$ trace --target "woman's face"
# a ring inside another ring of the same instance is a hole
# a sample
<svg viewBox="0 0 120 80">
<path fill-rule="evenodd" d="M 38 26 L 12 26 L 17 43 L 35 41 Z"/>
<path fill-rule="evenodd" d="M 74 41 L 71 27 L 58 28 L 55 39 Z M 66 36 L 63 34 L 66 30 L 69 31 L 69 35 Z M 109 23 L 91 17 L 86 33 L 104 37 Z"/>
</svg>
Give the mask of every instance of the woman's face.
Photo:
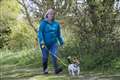
<svg viewBox="0 0 120 80">
<path fill-rule="evenodd" d="M 52 21 L 54 19 L 55 13 L 56 12 L 53 11 L 49 12 L 47 16 L 48 20 Z"/>
</svg>

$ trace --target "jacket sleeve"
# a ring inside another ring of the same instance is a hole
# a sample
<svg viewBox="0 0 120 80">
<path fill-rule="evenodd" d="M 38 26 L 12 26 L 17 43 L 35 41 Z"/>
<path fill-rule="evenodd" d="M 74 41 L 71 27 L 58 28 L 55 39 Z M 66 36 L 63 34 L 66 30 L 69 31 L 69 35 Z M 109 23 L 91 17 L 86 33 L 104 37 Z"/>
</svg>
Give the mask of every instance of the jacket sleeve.
<svg viewBox="0 0 120 80">
<path fill-rule="evenodd" d="M 39 44 L 44 44 L 44 37 L 43 39 L 44 35 L 43 37 L 43 31 L 44 23 L 42 22 L 40 22 L 38 29 L 38 38 Z"/>
<path fill-rule="evenodd" d="M 60 23 L 58 26 L 58 33 L 57 31 L 58 36 L 58 40 L 61 46 L 62 45 L 64 44 L 64 40 L 61 34 L 61 32 Z"/>
</svg>

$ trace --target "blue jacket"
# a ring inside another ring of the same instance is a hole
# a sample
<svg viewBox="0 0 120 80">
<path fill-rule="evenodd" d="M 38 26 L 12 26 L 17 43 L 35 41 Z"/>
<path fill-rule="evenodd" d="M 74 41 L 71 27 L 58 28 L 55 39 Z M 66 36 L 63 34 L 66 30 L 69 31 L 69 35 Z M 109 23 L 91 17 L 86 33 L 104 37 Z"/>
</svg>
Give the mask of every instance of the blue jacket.
<svg viewBox="0 0 120 80">
<path fill-rule="evenodd" d="M 62 36 L 61 35 L 60 28 L 60 24 L 58 22 L 54 21 L 50 22 L 52 23 L 47 23 L 49 22 L 45 19 L 41 21 L 40 22 L 40 23 L 38 31 L 38 39 L 40 44 L 51 45 L 55 43 L 60 43 L 60 45 L 63 45 L 64 42 Z"/>
</svg>

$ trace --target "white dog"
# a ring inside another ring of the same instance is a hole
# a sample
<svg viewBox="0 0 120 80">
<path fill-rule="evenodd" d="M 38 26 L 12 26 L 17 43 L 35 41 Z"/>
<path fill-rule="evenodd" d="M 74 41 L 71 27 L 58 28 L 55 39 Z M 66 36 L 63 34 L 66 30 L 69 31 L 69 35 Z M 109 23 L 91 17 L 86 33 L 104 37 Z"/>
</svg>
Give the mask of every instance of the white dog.
<svg viewBox="0 0 120 80">
<path fill-rule="evenodd" d="M 79 65 L 80 63 L 78 59 L 77 58 L 73 58 L 72 62 L 71 59 L 71 57 L 69 55 L 68 59 L 69 65 L 68 64 L 68 69 L 69 75 L 75 76 L 79 76 L 80 72 L 80 68 Z"/>
</svg>

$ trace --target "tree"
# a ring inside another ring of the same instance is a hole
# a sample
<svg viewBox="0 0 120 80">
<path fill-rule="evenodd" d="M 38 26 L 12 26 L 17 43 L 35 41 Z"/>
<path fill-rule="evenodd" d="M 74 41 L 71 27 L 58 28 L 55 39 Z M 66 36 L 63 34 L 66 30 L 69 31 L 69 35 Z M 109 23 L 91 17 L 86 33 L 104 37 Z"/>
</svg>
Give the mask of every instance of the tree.
<svg viewBox="0 0 120 80">
<path fill-rule="evenodd" d="M 31 26 L 34 26 L 34 20 L 35 20 L 39 21 L 39 17 L 41 20 L 48 8 L 55 8 L 56 12 L 56 16 L 58 19 L 62 19 L 59 17 L 63 17 L 64 18 L 66 23 L 70 26 L 69 28 L 74 30 L 75 33 L 78 38 L 76 38 L 76 41 L 74 45 L 72 46 L 74 46 L 78 45 L 78 49 L 77 51 L 83 58 L 84 56 L 83 62 L 86 61 L 86 58 L 90 59 L 91 61 L 88 60 L 88 63 L 84 66 L 84 62 L 82 66 L 87 67 L 92 68 L 97 67 L 96 65 L 104 67 L 106 67 L 110 66 L 113 59 L 120 56 L 119 54 L 120 50 L 119 51 L 120 45 L 120 34 L 119 32 L 120 28 L 119 26 L 120 22 L 119 17 L 120 19 L 120 13 L 119 9 L 115 9 L 114 6 L 114 4 L 116 0 L 108 0 L 110 1 L 104 0 L 27 0 L 32 2 L 30 3 L 33 4 L 37 7 L 31 7 L 31 9 L 33 16 L 30 15 L 29 6 L 28 7 L 24 0 L 21 0 L 25 2 L 22 2 L 18 1 L 24 8 L 23 7 L 23 12 L 25 12 L 25 14 Z M 73 53 L 70 50 L 71 54 Z M 72 24 L 74 27 L 71 26 Z M 68 48 L 69 47 L 65 48 L 68 49 Z M 33 29 L 35 30 L 34 27 Z M 81 51 L 78 51 L 79 50 Z M 110 63 L 107 63 L 108 62 Z"/>
<path fill-rule="evenodd" d="M 8 42 L 10 39 L 11 27 L 15 25 L 16 18 L 15 18 L 18 12 L 19 11 L 17 6 L 14 1 L 8 1 L 2 0 L 0 2 L 0 12 L 1 10 L 0 15 L 0 48 L 2 48 L 7 45 L 8 45 Z M 11 2 L 14 4 L 12 5 L 11 6 Z M 15 13 L 12 13 L 13 12 Z"/>
<path fill-rule="evenodd" d="M 70 10 L 70 8 L 72 4 L 73 1 L 71 0 L 24 0 L 26 1 L 22 0 L 17 0 L 19 4 L 23 7 L 22 10 L 22 11 L 26 16 L 27 14 L 25 13 L 28 13 L 29 15 L 29 18 L 31 18 L 32 22 L 34 22 L 34 20 L 38 19 L 38 20 L 43 18 L 46 11 L 50 8 L 54 8 L 56 11 L 56 15 L 58 16 L 62 16 L 67 15 Z M 31 24 L 30 20 L 29 23 Z M 34 14 L 32 15 L 30 15 L 30 14 Z M 25 8 L 26 5 L 26 10 Z"/>
</svg>

